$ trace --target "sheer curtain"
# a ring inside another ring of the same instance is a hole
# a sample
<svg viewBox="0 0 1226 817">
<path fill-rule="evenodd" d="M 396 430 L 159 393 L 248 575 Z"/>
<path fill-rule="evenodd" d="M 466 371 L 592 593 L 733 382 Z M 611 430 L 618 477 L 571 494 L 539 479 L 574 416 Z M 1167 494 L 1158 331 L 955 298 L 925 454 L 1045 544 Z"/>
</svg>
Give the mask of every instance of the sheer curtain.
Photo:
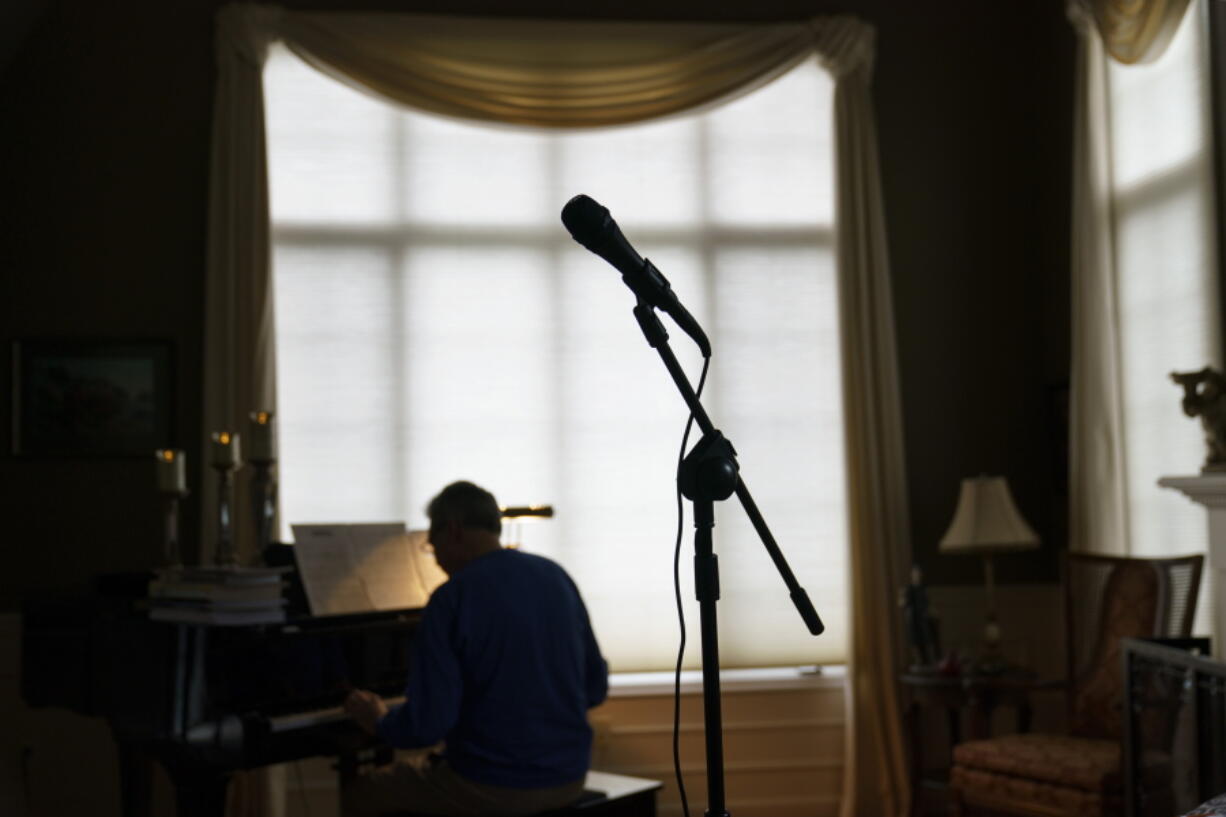
<svg viewBox="0 0 1226 817">
<path fill-rule="evenodd" d="M 848 651 L 848 744 L 843 813 L 856 813 L 862 802 L 883 813 L 905 810 L 906 787 L 894 668 L 899 651 L 893 599 L 909 555 L 892 316 L 870 88 L 874 49 L 872 28 L 849 17 L 832 17 L 791 24 L 736 25 L 554 23 L 291 12 L 269 6 L 226 6 L 218 13 L 218 80 L 212 170 L 206 350 L 206 428 L 223 427 L 253 408 L 273 405 L 273 356 L 261 68 L 270 42 L 281 40 L 316 67 L 361 89 L 429 110 L 470 119 L 548 126 L 628 123 L 713 106 L 763 86 L 815 53 L 834 79 L 836 240 L 833 261 L 838 292 L 843 428 L 821 430 L 844 438 L 847 536 L 851 559 L 846 584 L 853 625 Z M 650 235 L 651 200 L 622 206 L 608 199 L 630 230 L 635 216 L 645 218 L 636 239 L 682 290 L 703 294 L 703 316 L 718 323 L 730 295 L 703 286 L 712 264 L 753 297 L 766 285 L 722 272 L 767 262 L 786 271 L 788 242 L 766 249 L 748 247 L 748 257 L 700 255 L 703 265 L 689 264 L 674 248 L 687 242 L 677 224 Z M 522 341 L 526 327 L 547 316 L 542 301 L 525 305 L 515 284 L 484 293 L 461 281 L 432 279 L 427 286 L 459 291 L 466 301 L 495 298 L 518 329 L 467 353 L 471 360 Z M 479 254 L 489 241 L 503 246 L 507 275 L 537 286 L 539 246 L 521 253 L 517 239 L 537 240 L 528 225 L 503 212 L 504 230 L 480 238 L 459 230 L 458 252 Z M 713 414 L 747 452 L 772 432 L 766 425 L 742 432 L 735 424 L 745 411 L 729 392 L 726 405 L 712 405 Z M 454 370 L 435 371 L 416 383 L 417 399 L 443 401 L 457 378 Z M 462 320 L 448 307 L 413 317 L 452 333 L 454 350 L 464 347 Z M 553 318 L 562 304 L 592 305 L 565 287 L 596 286 L 577 272 L 578 281 L 559 282 L 550 299 Z M 603 312 L 576 328 L 577 336 L 627 330 Z M 756 495 L 773 492 L 767 467 L 746 464 Z M 373 278 L 405 263 L 391 265 L 362 256 L 353 268 Z M 413 267 L 454 262 L 424 243 Z M 621 394 L 596 367 L 584 371 L 616 400 Z M 642 481 L 648 470 L 628 465 L 613 480 Z M 761 339 L 757 323 L 730 333 L 746 343 Z M 512 405 L 485 414 L 491 424 L 516 415 Z M 531 363 L 515 358 L 530 383 L 544 384 Z M 763 223 L 731 228 L 732 236 L 770 231 Z M 722 513 L 719 536 L 733 536 L 738 522 Z M 549 383 L 558 412 L 572 393 Z M 473 167 L 494 179 L 500 169 L 478 157 Z M 454 407 L 480 422 L 480 401 Z M 477 217 L 487 202 L 470 200 L 458 206 Z M 362 291 L 357 285 L 337 292 L 338 302 Z M 347 406 L 357 417 L 371 408 L 362 401 Z M 823 616 L 836 616 L 810 586 Z M 382 318 L 404 319 L 385 303 Z M 364 161 L 361 151 L 344 159 L 357 167 Z M 821 378 L 816 370 L 793 376 L 800 380 Z M 781 412 L 782 406 L 769 405 L 751 411 Z M 619 170 L 610 164 L 603 172 L 615 180 Z M 581 159 L 599 172 L 600 158 Z M 554 268 L 569 263 L 560 249 Z M 808 275 L 821 275 L 820 256 Z M 385 399 L 363 390 L 358 399 Z M 774 525 L 778 514 L 763 503 Z M 454 226 L 431 225 L 432 234 Z M 321 119 L 344 116 L 325 110 Z"/>
<path fill-rule="evenodd" d="M 1108 58 L 1092 17 L 1075 5 L 1069 7 L 1081 37 L 1075 224 L 1071 545 L 1079 550 L 1147 556 L 1205 552 L 1208 537 L 1202 508 L 1156 485 L 1158 477 L 1197 470 L 1206 454 L 1199 422 L 1184 416 L 1180 408 L 1181 389 L 1169 379 L 1169 372 L 1220 364 L 1220 340 L 1213 214 L 1205 7 L 1197 0 L 1170 27 L 1169 46 L 1160 42 L 1136 64 L 1126 65 Z M 1208 627 L 1212 599 L 1206 586 L 1197 621 L 1198 633 Z"/>
</svg>

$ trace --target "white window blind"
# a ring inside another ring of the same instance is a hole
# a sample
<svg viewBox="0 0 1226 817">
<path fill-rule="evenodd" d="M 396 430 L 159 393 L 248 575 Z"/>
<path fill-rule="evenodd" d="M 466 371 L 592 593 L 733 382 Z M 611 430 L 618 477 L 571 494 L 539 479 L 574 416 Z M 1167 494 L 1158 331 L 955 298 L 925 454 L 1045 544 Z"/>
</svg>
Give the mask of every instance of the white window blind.
<svg viewBox="0 0 1226 817">
<path fill-rule="evenodd" d="M 1184 417 L 1179 407 L 1183 389 L 1170 380 L 1169 373 L 1220 364 L 1220 345 L 1215 244 L 1213 235 L 1211 135 L 1204 3 L 1190 5 L 1176 36 L 1161 58 L 1150 64 L 1124 65 L 1109 59 L 1107 73 L 1112 185 L 1111 202 L 1115 242 L 1129 521 L 1133 555 L 1156 556 L 1207 551 L 1207 527 L 1204 510 L 1178 493 L 1155 486 L 1159 477 L 1197 472 L 1206 452 L 1199 421 Z M 1198 632 L 1204 632 L 1211 606 L 1208 583 L 1203 581 Z"/>
<path fill-rule="evenodd" d="M 658 266 L 711 337 L 715 352 L 703 404 L 738 450 L 743 475 L 786 555 L 829 628 L 820 639 L 807 635 L 780 578 L 735 499 L 718 504 L 714 537 L 721 570 L 721 662 L 726 666 L 837 662 L 845 660 L 845 486 L 833 238 L 832 82 L 813 60 L 752 94 L 707 113 L 596 132 L 557 132 L 472 125 L 405 111 L 338 84 L 277 47 L 265 71 L 273 233 L 283 536 L 292 522 L 400 520 L 424 528 L 424 505 L 446 482 L 466 478 L 491 489 L 503 504 L 553 503 L 555 519 L 523 528 L 523 547 L 560 561 L 580 585 L 602 647 L 616 671 L 671 668 L 677 643 L 672 582 L 675 465 L 687 411 L 665 369 L 632 318 L 633 297 L 613 268 L 575 243 L 560 222 L 559 211 L 571 196 L 584 192 L 609 207 L 634 246 Z M 692 589 L 692 528 L 688 504 L 681 570 L 691 637 L 688 666 L 698 666 L 697 608 Z M 667 321 L 674 349 L 696 385 L 701 361 L 687 337 Z"/>
</svg>

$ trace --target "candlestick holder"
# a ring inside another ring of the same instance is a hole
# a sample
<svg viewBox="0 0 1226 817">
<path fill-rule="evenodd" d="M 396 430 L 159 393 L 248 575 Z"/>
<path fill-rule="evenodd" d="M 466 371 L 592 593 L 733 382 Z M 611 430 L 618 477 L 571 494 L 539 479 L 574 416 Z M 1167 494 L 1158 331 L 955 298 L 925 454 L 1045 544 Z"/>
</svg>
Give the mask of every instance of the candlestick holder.
<svg viewBox="0 0 1226 817">
<path fill-rule="evenodd" d="M 276 462 L 276 437 L 274 425 L 274 413 L 267 410 L 260 410 L 249 413 L 250 461 L 255 470 L 250 486 L 251 510 L 255 531 L 255 539 L 259 554 L 263 555 L 272 541 L 276 508 L 277 485 L 272 469 Z"/>
<path fill-rule="evenodd" d="M 275 519 L 277 496 L 277 483 L 273 468 L 276 460 L 251 460 L 254 472 L 250 485 L 250 498 L 258 553 L 263 554 L 272 541 Z"/>
<path fill-rule="evenodd" d="M 233 466 L 227 465 L 213 464 L 218 476 L 218 536 L 215 563 L 222 566 L 235 565 L 237 561 L 234 545 L 233 524 Z"/>
<path fill-rule="evenodd" d="M 155 451 L 157 489 L 162 498 L 164 523 L 163 528 L 163 554 L 167 568 L 177 568 L 182 566 L 179 533 L 179 504 L 181 499 L 187 495 L 185 454 L 182 450 L 170 449 L 159 449 Z"/>
<path fill-rule="evenodd" d="M 177 492 L 162 491 L 164 524 L 163 539 L 163 554 L 166 568 L 179 568 L 183 567 L 179 534 L 179 507 L 181 499 L 187 495 L 187 491 Z"/>
<path fill-rule="evenodd" d="M 212 433 L 211 452 L 211 464 L 218 476 L 218 536 L 215 563 L 222 566 L 228 566 L 238 564 L 234 544 L 233 517 L 233 474 L 241 462 L 239 435 L 228 431 L 220 431 Z"/>
</svg>

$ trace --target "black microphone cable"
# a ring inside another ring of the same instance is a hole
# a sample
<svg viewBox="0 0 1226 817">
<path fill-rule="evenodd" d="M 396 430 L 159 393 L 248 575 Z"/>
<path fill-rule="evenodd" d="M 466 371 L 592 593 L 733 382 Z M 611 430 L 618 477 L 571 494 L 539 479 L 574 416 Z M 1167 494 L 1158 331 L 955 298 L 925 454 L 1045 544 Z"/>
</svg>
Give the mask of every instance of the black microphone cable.
<svg viewBox="0 0 1226 817">
<path fill-rule="evenodd" d="M 678 524 L 675 544 L 673 566 L 674 587 L 680 635 L 680 640 L 674 675 L 674 704 L 672 746 L 675 776 L 681 800 L 683 817 L 689 817 L 688 803 L 681 768 L 679 746 L 680 706 L 680 678 L 686 643 L 686 631 L 680 579 L 680 557 L 684 526 L 684 515 L 681 489 L 678 481 L 676 495 Z M 689 435 L 695 420 L 692 410 L 685 425 L 678 462 L 678 471 L 684 459 Z M 696 393 L 696 400 L 701 398 L 708 372 L 711 358 L 707 355 L 703 361 L 703 366 Z"/>
</svg>

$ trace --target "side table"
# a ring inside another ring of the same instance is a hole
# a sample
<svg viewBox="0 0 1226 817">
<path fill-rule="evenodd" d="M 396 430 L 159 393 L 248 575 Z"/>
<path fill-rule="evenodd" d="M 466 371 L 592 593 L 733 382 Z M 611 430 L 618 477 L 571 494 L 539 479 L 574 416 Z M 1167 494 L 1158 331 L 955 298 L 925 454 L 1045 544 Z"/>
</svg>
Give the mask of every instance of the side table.
<svg viewBox="0 0 1226 817">
<path fill-rule="evenodd" d="M 993 675 L 969 673 L 952 675 L 917 669 L 900 674 L 900 681 L 908 691 L 910 700 L 907 712 L 911 738 L 912 815 L 920 814 L 920 805 L 925 791 L 943 791 L 947 788 L 949 768 L 952 764 L 952 748 L 963 740 L 963 713 L 966 717 L 966 739 L 978 739 L 990 736 L 993 711 L 1002 706 L 1011 707 L 1016 710 L 1016 727 L 1018 732 L 1028 732 L 1031 724 L 1030 693 L 1040 689 L 1053 688 L 1059 684 L 1038 681 L 1036 673 L 1025 668 L 1011 667 Z M 933 708 L 944 710 L 948 743 L 944 765 L 934 773 L 926 773 L 923 762 L 925 743 L 922 725 L 922 711 Z"/>
</svg>

